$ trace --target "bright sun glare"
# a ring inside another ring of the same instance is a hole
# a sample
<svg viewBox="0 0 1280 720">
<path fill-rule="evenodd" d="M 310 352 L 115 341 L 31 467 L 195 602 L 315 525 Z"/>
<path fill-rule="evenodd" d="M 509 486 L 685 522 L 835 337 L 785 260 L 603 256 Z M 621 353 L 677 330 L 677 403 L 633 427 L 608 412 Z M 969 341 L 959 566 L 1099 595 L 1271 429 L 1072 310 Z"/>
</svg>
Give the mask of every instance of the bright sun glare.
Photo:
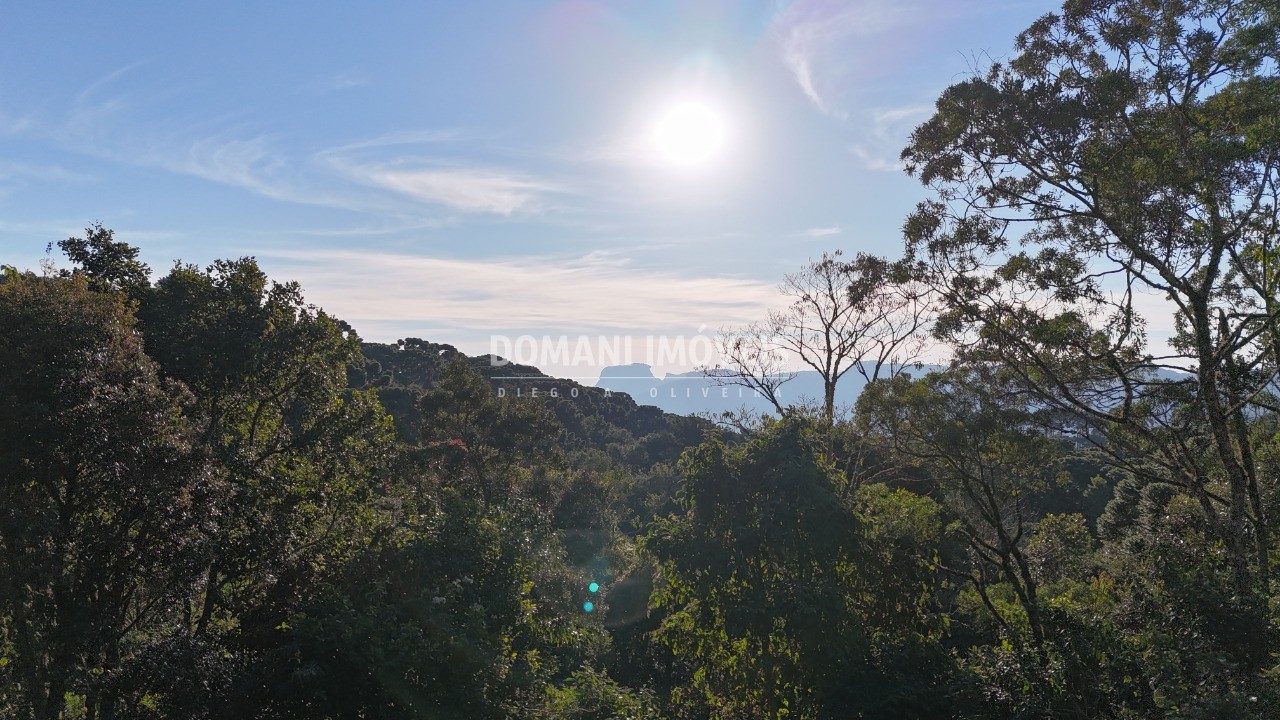
<svg viewBox="0 0 1280 720">
<path fill-rule="evenodd" d="M 673 165 L 689 166 L 702 164 L 714 158 L 723 148 L 726 136 L 726 129 L 723 117 L 715 108 L 701 101 L 686 101 L 668 107 L 659 118 L 654 128 L 652 138 L 654 146 L 662 160 Z"/>
</svg>

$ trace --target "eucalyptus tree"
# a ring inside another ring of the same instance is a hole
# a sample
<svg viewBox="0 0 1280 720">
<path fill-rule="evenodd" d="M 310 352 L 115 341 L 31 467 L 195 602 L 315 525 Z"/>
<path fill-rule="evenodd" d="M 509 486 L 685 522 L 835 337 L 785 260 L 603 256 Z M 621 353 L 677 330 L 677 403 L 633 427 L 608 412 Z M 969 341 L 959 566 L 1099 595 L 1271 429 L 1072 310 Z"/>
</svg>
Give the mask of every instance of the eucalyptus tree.
<svg viewBox="0 0 1280 720">
<path fill-rule="evenodd" d="M 931 310 L 929 290 L 912 275 L 909 265 L 862 253 L 847 262 L 839 250 L 823 255 L 798 272 L 787 275 L 779 288 L 789 304 L 783 309 L 770 311 L 766 320 L 740 328 L 725 328 L 718 334 L 717 343 L 724 364 L 703 371 L 718 383 L 739 385 L 758 392 L 772 404 L 779 415 L 787 414 L 787 404 L 782 401 L 781 387 L 797 376 L 789 367 L 793 361 L 819 374 L 823 387 L 820 410 L 828 428 L 835 422 L 837 385 L 851 370 L 867 381 L 898 374 L 918 361 L 923 350 Z"/>
<path fill-rule="evenodd" d="M 1152 708 L 1154 691 L 1134 637 L 1125 637 L 1113 613 L 1116 601 L 1110 576 L 1099 576 L 1091 534 L 1082 516 L 1045 515 L 1045 497 L 1072 482 L 1070 442 L 1045 433 L 1043 414 L 1053 414 L 1009 382 L 1003 369 L 990 364 L 955 367 L 915 379 L 903 376 L 869 386 L 858 400 L 858 427 L 891 452 L 905 479 L 939 502 L 941 518 L 955 542 L 943 548 L 932 566 L 959 592 L 937 592 L 956 627 L 957 657 L 971 675 L 966 678 L 1000 717 L 1109 718 L 1141 717 Z"/>
<path fill-rule="evenodd" d="M 917 129 L 903 155 L 908 170 L 938 194 L 918 207 L 905 225 L 909 254 L 930 274 L 946 305 L 935 330 L 964 357 L 1003 363 L 1042 404 L 1071 412 L 1072 421 L 1059 427 L 1100 448 L 1114 464 L 1145 481 L 1171 483 L 1194 499 L 1226 549 L 1240 590 L 1270 576 L 1271 520 L 1267 515 L 1267 480 L 1257 472 L 1249 418 L 1277 410 L 1275 374 L 1280 358 L 1280 202 L 1280 78 L 1276 78 L 1280 28 L 1274 4 L 1257 0 L 1102 1 L 1065 3 L 1061 12 L 1043 17 L 1018 36 L 1016 55 L 944 91 L 934 116 Z M 1148 346 L 1149 298 L 1167 300 L 1177 328 L 1167 353 Z"/>
<path fill-rule="evenodd" d="M 1047 632 L 1037 583 L 1025 545 L 1038 518 L 1033 495 L 1050 487 L 1063 465 L 1063 446 L 1044 436 L 1029 407 L 1001 389 L 998 380 L 981 368 L 959 368 L 914 380 L 905 376 L 870 386 L 858 400 L 860 426 L 903 458 L 903 466 L 915 467 L 917 478 L 938 492 L 949 515 L 956 524 L 972 559 L 968 567 L 945 568 L 971 586 L 1011 642 L 1026 645 L 1044 661 Z M 990 588 L 1001 583 L 1012 590 L 1023 618 L 1015 621 L 991 599 Z"/>
</svg>

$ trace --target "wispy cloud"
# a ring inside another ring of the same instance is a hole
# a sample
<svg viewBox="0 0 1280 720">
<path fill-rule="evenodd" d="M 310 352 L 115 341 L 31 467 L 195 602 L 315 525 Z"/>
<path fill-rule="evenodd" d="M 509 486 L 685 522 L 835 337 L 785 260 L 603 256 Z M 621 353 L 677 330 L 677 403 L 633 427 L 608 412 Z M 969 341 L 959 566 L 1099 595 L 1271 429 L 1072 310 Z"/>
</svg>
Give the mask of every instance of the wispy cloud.
<svg viewBox="0 0 1280 720">
<path fill-rule="evenodd" d="M 158 165 L 220 183 L 242 187 L 274 199 L 287 199 L 288 193 L 270 179 L 284 167 L 284 160 L 271 150 L 269 139 L 264 136 L 241 138 L 219 135 L 200 139 L 191 143 L 186 153 L 177 155 L 157 154 L 152 157 Z"/>
<path fill-rule="evenodd" d="M 385 188 L 422 201 L 442 204 L 466 212 L 492 213 L 510 215 L 517 211 L 532 209 L 541 195 L 558 191 L 555 186 L 536 179 L 504 171 L 477 169 L 406 169 L 384 167 L 360 169 L 358 174 L 366 183 Z"/>
<path fill-rule="evenodd" d="M 362 86 L 368 84 L 368 77 L 363 73 L 354 69 L 348 69 L 323 78 L 320 82 L 321 87 L 328 91 L 338 91 L 350 89 Z"/>
<path fill-rule="evenodd" d="M 307 171 L 307 157 L 300 161 L 277 147 L 271 138 L 265 135 L 243 135 L 233 130 L 200 137 L 183 135 L 150 137 L 142 147 L 120 146 L 100 146 L 92 150 L 94 154 L 119 162 L 153 167 L 243 189 L 270 199 L 293 203 L 358 210 L 387 209 L 385 204 L 379 206 L 371 199 Z"/>
<path fill-rule="evenodd" d="M 850 145 L 849 150 L 865 168 L 878 171 L 899 172 L 904 168 L 899 156 L 915 127 L 929 117 L 935 108 L 929 104 L 915 104 L 903 107 L 871 110 L 865 117 L 859 139 Z"/>
<path fill-rule="evenodd" d="M 523 257 L 494 260 L 480 260 L 344 251 L 309 250 L 305 251 L 271 251 L 259 256 L 275 275 L 301 280 L 311 300 L 350 322 L 444 323 L 477 329 L 500 330 L 542 328 L 574 333 L 618 329 L 714 327 L 757 320 L 776 299 L 775 283 L 731 277 L 688 276 L 658 268 L 638 268 L 625 258 L 601 252 L 575 258 Z"/>
<path fill-rule="evenodd" d="M 75 141 L 88 142 L 90 138 L 101 136 L 105 129 L 138 103 L 137 95 L 118 89 L 121 79 L 148 63 L 142 60 L 121 67 L 104 75 L 81 89 L 71 100 L 70 106 L 53 126 L 39 129 Z"/>
<path fill-rule="evenodd" d="M 355 149 L 382 149 L 399 144 L 422 141 L 426 134 L 406 134 L 398 139 L 383 137 L 309 154 L 290 153 L 268 135 L 249 135 L 233 130 L 202 137 L 154 137 L 144 151 L 112 150 L 112 159 L 151 166 L 239 188 L 279 201 L 390 215 L 413 216 L 407 223 L 421 227 L 442 222 L 413 212 L 413 204 L 397 198 L 409 197 L 419 201 L 432 200 L 432 178 L 421 178 L 394 165 L 395 160 L 354 166 L 348 158 Z M 468 182 L 468 177 L 455 177 L 456 185 L 450 186 L 448 177 L 435 178 L 437 194 L 457 208 L 509 213 L 524 202 L 518 181 L 505 189 L 495 184 L 491 196 L 484 195 L 484 183 Z M 532 182 L 523 192 L 531 194 L 534 189 Z"/>
<path fill-rule="evenodd" d="M 338 161 L 348 154 L 357 151 L 395 146 L 436 144 L 454 141 L 464 138 L 464 134 L 456 130 L 414 130 L 389 133 L 350 142 L 320 151 L 316 156 Z"/>
<path fill-rule="evenodd" d="M 313 237 L 364 237 L 397 235 L 420 230 L 438 229 L 448 225 L 448 221 L 437 219 L 421 219 L 405 218 L 400 221 L 395 221 L 352 227 L 329 227 L 296 229 L 284 232 L 295 235 Z"/>
<path fill-rule="evenodd" d="M 35 122 L 30 116 L 12 116 L 3 111 L 0 111 L 0 135 L 16 135 L 21 134 L 29 130 L 34 126 Z"/>
<path fill-rule="evenodd" d="M 417 155 L 403 151 L 403 146 L 446 141 L 452 133 L 428 131 L 402 133 L 358 141 L 306 155 L 291 154 L 270 136 L 231 129 L 205 136 L 185 134 L 151 136 L 143 147 L 104 143 L 85 150 L 111 160 L 155 167 L 243 189 L 274 200 L 379 213 L 410 211 L 412 206 L 427 202 L 466 212 L 508 215 L 538 209 L 541 197 L 564 191 L 560 186 L 522 173 L 500 169 L 433 166 Z M 413 222 L 424 223 L 420 216 Z"/>
<path fill-rule="evenodd" d="M 57 165 L 47 164 L 37 165 L 26 163 L 0 160 L 0 182 L 9 181 L 23 181 L 28 180 L 77 183 L 89 180 L 91 176 L 86 173 L 66 169 Z"/>
<path fill-rule="evenodd" d="M 564 186 L 519 170 L 495 166 L 482 162 L 459 164 L 442 159 L 442 155 L 457 154 L 460 150 L 456 145 L 460 140 L 477 138 L 458 130 L 420 130 L 394 133 L 347 143 L 318 152 L 313 159 L 349 182 L 392 192 L 401 197 L 469 213 L 484 213 L 504 215 L 539 210 L 546 196 L 565 192 Z"/>
<path fill-rule="evenodd" d="M 913 19 L 912 3 L 896 4 L 859 0 L 843 3 L 825 2 L 821 0 L 800 0 L 787 6 L 775 20 L 774 29 L 780 59 L 791 72 L 804 95 L 822 112 L 842 119 L 848 114 L 840 105 L 841 96 L 850 77 L 868 63 L 875 62 L 875 49 L 861 47 L 865 40 L 882 36 Z"/>
<path fill-rule="evenodd" d="M 842 233 L 842 228 L 838 226 L 831 226 L 827 227 L 813 227 L 797 233 L 797 237 L 814 238 L 819 238 L 837 235 Z"/>
<path fill-rule="evenodd" d="M 155 168 L 242 189 L 275 200 L 373 213 L 412 216 L 415 224 L 442 220 L 428 216 L 446 210 L 507 216 L 543 210 L 549 197 L 567 193 L 565 185 L 523 169 L 519 159 L 492 146 L 492 139 L 456 130 L 408 130 L 337 144 L 323 150 L 302 149 L 291 136 L 263 134 L 252 122 L 230 118 L 203 118 L 195 122 L 166 121 L 155 109 L 158 97 L 173 89 L 147 94 L 136 91 L 120 92 L 121 80 L 147 63 L 134 63 L 109 72 L 77 92 L 57 119 L 40 121 L 12 118 L 0 110 L 0 134 L 37 134 L 64 149 L 116 163 Z M 364 83 L 366 78 L 355 69 L 321 79 L 328 89 L 345 89 Z M 0 182 L 16 173 L 0 165 Z"/>
<path fill-rule="evenodd" d="M 308 204 L 344 207 L 351 205 L 342 192 L 321 192 L 300 169 L 309 159 L 288 156 L 268 135 L 254 132 L 244 124 L 229 124 L 225 119 L 209 118 L 197 123 L 158 122 L 152 109 L 156 97 L 113 91 L 121 79 L 147 63 L 139 61 L 108 73 L 80 90 L 57 120 L 26 124 L 23 129 L 39 135 L 61 148 L 114 163 L 147 167 L 202 178 L 212 182 L 242 188 L 271 199 Z"/>
<path fill-rule="evenodd" d="M 118 68 L 104 75 L 80 90 L 75 97 L 75 104 L 84 105 L 92 103 L 97 95 L 104 89 L 114 84 L 118 80 L 140 66 L 146 65 L 148 61 L 137 61 Z"/>
</svg>

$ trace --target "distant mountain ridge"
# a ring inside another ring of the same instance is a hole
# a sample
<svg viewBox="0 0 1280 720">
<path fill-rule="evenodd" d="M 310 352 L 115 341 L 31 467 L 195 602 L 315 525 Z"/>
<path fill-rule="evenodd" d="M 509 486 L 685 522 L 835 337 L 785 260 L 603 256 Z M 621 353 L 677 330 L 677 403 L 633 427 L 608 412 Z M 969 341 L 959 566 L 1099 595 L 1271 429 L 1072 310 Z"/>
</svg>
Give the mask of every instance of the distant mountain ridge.
<svg viewBox="0 0 1280 720">
<path fill-rule="evenodd" d="M 686 415 L 707 412 L 718 413 L 746 408 L 755 412 L 772 412 L 773 408 L 768 400 L 751 389 L 734 385 L 723 385 L 699 371 L 667 374 L 660 378 L 655 376 L 650 365 L 642 362 L 603 368 L 596 386 L 617 393 L 627 393 L 637 404 L 655 406 L 668 413 Z M 781 386 L 778 397 L 785 403 L 797 403 L 803 400 L 820 401 L 823 395 L 823 385 L 820 374 L 810 370 L 797 372 L 796 377 Z M 840 406 L 852 406 L 866 384 L 865 379 L 854 369 L 841 379 L 837 387 L 836 403 Z M 910 366 L 906 371 L 914 377 L 945 369 L 939 365 Z"/>
</svg>

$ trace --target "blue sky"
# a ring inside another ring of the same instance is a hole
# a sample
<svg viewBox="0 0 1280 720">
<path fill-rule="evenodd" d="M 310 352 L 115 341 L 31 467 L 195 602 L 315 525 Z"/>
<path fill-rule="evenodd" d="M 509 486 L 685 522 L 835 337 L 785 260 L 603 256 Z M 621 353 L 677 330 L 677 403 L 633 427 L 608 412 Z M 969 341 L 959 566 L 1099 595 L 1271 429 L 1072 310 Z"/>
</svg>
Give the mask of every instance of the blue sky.
<svg viewBox="0 0 1280 720">
<path fill-rule="evenodd" d="M 35 267 L 48 244 L 101 220 L 162 272 L 176 259 L 204 264 L 218 257 L 254 255 L 275 278 L 300 280 L 310 298 L 376 341 L 415 335 L 487 353 L 492 334 L 682 335 L 762 317 L 782 276 L 827 249 L 898 253 L 902 218 L 927 192 L 898 168 L 895 160 L 912 127 L 926 117 L 937 93 L 990 58 L 1009 55 L 1016 33 L 1054 6 L 1048 1 L 969 3 L 948 0 L 749 3 L 644 0 L 524 2 L 287 3 L 6 3 L 0 6 L 0 262 Z M 721 153 L 701 165 L 677 167 L 657 157 L 650 138 L 666 107 L 691 97 L 714 109 L 726 130 Z"/>
</svg>

